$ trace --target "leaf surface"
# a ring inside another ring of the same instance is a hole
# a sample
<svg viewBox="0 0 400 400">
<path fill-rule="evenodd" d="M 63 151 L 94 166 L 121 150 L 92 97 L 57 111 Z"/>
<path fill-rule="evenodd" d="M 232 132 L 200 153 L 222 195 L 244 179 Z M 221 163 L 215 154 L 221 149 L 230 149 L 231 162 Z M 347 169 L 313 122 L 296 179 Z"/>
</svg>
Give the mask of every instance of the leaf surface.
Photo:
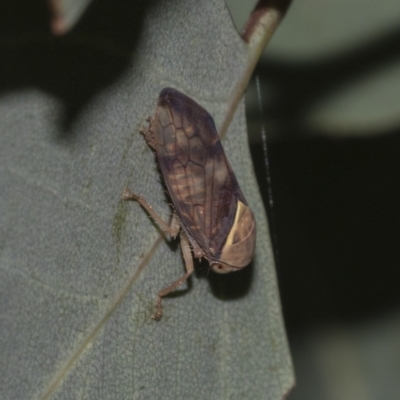
<svg viewBox="0 0 400 400">
<path fill-rule="evenodd" d="M 145 5 L 127 5 L 123 12 L 110 13 L 119 23 L 102 25 L 106 8 L 93 9 L 82 29 L 57 42 L 45 37 L 16 48 L 6 47 L 1 74 L 4 89 L 0 100 L 1 140 L 0 306 L 1 324 L 0 388 L 4 399 L 90 399 L 245 399 L 281 399 L 293 384 L 292 368 L 282 320 L 272 253 L 265 214 L 253 171 L 247 140 L 243 101 L 237 108 L 223 141 L 224 148 L 257 221 L 258 239 L 254 262 L 243 271 L 228 275 L 207 275 L 205 266 L 190 280 L 188 289 L 164 300 L 164 316 L 158 323 L 150 319 L 157 291 L 183 274 L 184 267 L 178 243 L 166 241 L 137 203 L 120 201 L 125 185 L 144 196 L 165 219 L 171 214 L 152 153 L 138 131 L 147 116 L 153 113 L 159 92 L 166 86 L 177 88 L 206 108 L 220 127 L 228 113 L 234 88 L 247 69 L 248 49 L 236 32 L 223 1 L 202 2 L 176 0 Z M 98 27 L 112 27 L 108 36 Z"/>
</svg>

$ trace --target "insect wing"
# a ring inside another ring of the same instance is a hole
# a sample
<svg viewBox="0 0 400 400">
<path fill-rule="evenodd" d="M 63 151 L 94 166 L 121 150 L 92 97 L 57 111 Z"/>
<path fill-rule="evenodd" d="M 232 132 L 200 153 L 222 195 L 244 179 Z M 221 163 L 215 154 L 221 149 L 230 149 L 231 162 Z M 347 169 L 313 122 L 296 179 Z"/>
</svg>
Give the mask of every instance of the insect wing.
<svg viewBox="0 0 400 400">
<path fill-rule="evenodd" d="M 191 99 L 174 89 L 166 88 L 160 94 L 156 114 L 151 127 L 154 136 L 155 148 L 160 168 L 172 201 L 183 226 L 190 236 L 203 250 L 206 256 L 217 260 L 234 221 L 238 200 L 247 204 L 238 184 L 235 176 L 222 148 L 213 119 L 206 110 Z"/>
</svg>

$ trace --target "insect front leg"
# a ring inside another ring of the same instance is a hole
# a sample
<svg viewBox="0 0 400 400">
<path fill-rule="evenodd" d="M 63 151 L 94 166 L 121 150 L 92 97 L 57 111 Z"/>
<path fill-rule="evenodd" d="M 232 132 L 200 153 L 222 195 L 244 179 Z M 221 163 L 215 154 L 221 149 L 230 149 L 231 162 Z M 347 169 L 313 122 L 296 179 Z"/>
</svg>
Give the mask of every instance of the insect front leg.
<svg viewBox="0 0 400 400">
<path fill-rule="evenodd" d="M 144 137 L 148 145 L 154 149 L 155 149 L 155 141 L 154 134 L 152 129 L 153 119 L 150 115 L 146 119 L 149 124 L 149 126 L 147 127 L 143 127 L 143 125 L 139 131 Z"/>
<path fill-rule="evenodd" d="M 186 272 L 184 275 L 169 285 L 168 287 L 161 290 L 158 295 L 157 302 L 156 300 L 157 309 L 156 313 L 151 317 L 154 319 L 159 321 L 162 316 L 162 298 L 170 293 L 187 280 L 194 271 L 193 260 L 191 252 L 190 243 L 188 238 L 185 232 L 182 229 L 180 233 L 181 246 L 182 254 L 185 262 Z"/>
<path fill-rule="evenodd" d="M 172 219 L 171 224 L 166 223 L 154 210 L 150 204 L 141 196 L 137 195 L 131 191 L 126 187 L 123 192 L 122 199 L 125 201 L 134 200 L 138 202 L 150 215 L 157 224 L 163 231 L 168 233 L 173 239 L 178 235 L 180 228 L 180 224 L 178 218 L 174 212 Z"/>
</svg>

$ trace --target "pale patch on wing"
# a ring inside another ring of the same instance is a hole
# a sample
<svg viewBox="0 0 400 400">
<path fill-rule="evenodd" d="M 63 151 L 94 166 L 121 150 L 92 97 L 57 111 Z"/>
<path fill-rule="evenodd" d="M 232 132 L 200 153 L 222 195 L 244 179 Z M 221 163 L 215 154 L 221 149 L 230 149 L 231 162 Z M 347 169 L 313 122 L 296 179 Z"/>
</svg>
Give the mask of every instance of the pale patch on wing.
<svg viewBox="0 0 400 400">
<path fill-rule="evenodd" d="M 195 163 L 204 167 L 206 158 L 206 149 L 199 136 L 194 136 L 189 138 L 189 144 L 190 160 L 194 163 Z"/>
<path fill-rule="evenodd" d="M 189 142 L 187 137 L 185 133 L 182 129 L 177 129 L 176 132 L 176 140 L 175 157 L 182 163 L 185 167 L 189 160 Z"/>
</svg>

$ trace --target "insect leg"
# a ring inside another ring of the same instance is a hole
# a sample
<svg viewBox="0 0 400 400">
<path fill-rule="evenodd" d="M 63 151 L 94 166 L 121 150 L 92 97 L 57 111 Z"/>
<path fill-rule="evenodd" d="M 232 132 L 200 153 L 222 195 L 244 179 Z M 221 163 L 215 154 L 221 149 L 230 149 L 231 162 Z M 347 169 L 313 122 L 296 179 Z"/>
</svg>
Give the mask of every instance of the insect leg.
<svg viewBox="0 0 400 400">
<path fill-rule="evenodd" d="M 156 300 L 157 309 L 156 313 L 151 317 L 156 320 L 160 320 L 162 313 L 162 298 L 164 297 L 174 290 L 188 279 L 193 272 L 194 271 L 193 260 L 191 252 L 189 240 L 185 232 L 181 229 L 180 236 L 181 244 L 181 248 L 183 256 L 185 263 L 186 270 L 187 272 L 181 277 L 169 285 L 168 287 L 161 290 L 158 295 L 157 302 Z"/>
<path fill-rule="evenodd" d="M 204 252 L 201 248 L 195 241 L 191 242 L 194 258 L 196 258 L 200 259 L 204 256 Z"/>
<path fill-rule="evenodd" d="M 142 127 L 139 131 L 144 137 L 149 146 L 155 149 L 155 140 L 153 132 L 151 129 L 152 121 L 153 123 L 153 118 L 150 116 L 149 116 L 146 119 L 148 123 L 149 121 L 149 126 L 148 128 L 144 127 Z"/>
<path fill-rule="evenodd" d="M 122 199 L 126 201 L 133 200 L 137 201 L 150 215 L 161 229 L 166 232 L 172 237 L 174 238 L 178 235 L 180 227 L 179 219 L 178 221 L 175 212 L 170 225 L 165 222 L 154 210 L 150 204 L 141 196 L 137 195 L 129 190 L 128 188 L 125 188 L 123 192 Z"/>
</svg>

